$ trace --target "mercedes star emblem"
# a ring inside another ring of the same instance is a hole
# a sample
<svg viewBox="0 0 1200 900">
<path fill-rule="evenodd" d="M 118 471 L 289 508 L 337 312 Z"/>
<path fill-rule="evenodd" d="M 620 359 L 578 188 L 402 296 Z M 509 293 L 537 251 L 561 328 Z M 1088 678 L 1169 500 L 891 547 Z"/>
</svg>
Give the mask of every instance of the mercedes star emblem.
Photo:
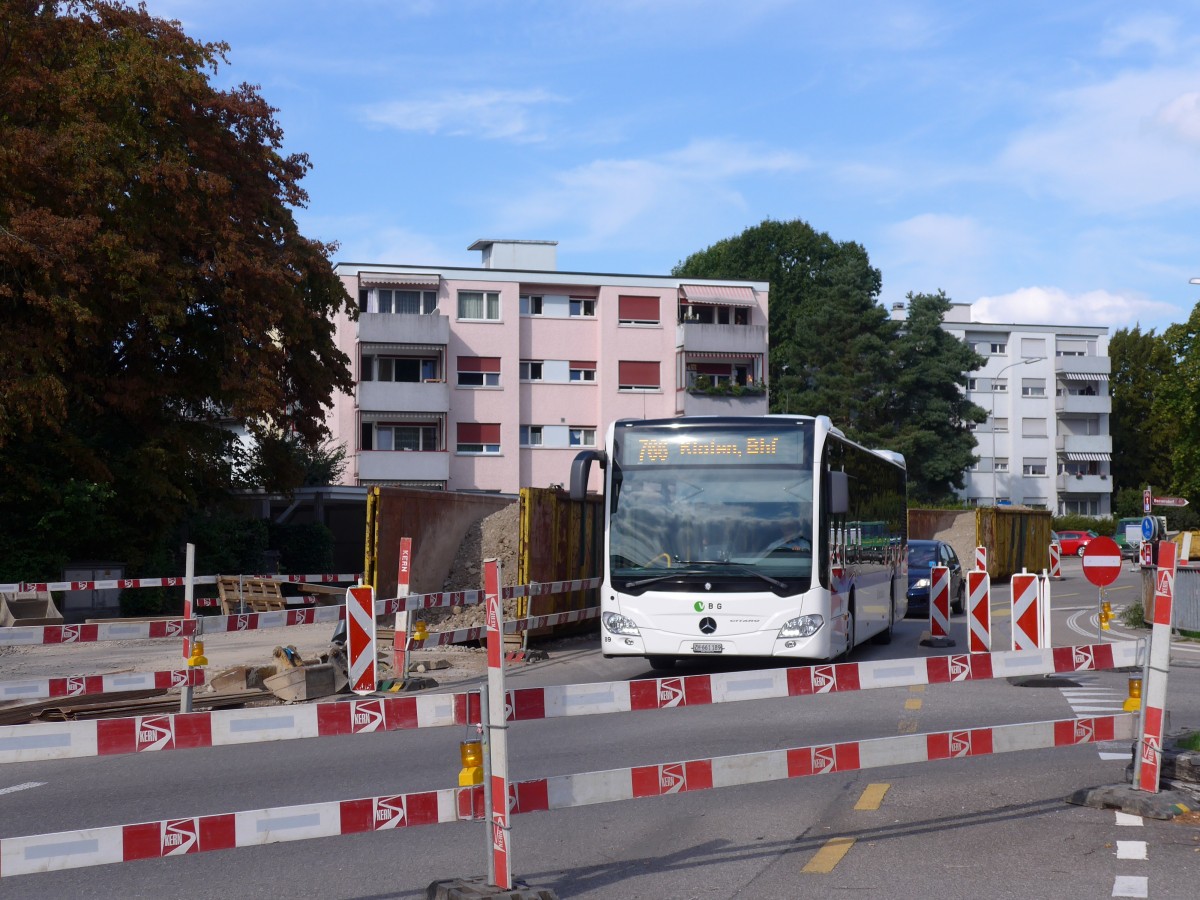
<svg viewBox="0 0 1200 900">
<path fill-rule="evenodd" d="M 711 634 L 716 631 L 717 625 L 714 619 L 710 617 L 705 617 L 700 621 L 699 626 L 700 631 L 704 634 Z"/>
</svg>

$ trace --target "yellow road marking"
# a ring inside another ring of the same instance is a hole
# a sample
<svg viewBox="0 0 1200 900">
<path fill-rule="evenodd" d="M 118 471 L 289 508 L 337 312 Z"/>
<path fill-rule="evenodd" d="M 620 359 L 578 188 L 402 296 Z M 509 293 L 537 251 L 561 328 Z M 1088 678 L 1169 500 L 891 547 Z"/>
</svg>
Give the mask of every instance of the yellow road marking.
<svg viewBox="0 0 1200 900">
<path fill-rule="evenodd" d="M 921 698 L 911 698 L 905 701 L 904 708 L 907 710 L 920 710 L 923 702 Z"/>
<path fill-rule="evenodd" d="M 856 841 L 852 838 L 836 837 L 828 840 L 803 868 L 801 872 L 815 874 L 829 874 L 849 851 Z"/>
<path fill-rule="evenodd" d="M 854 808 L 856 810 L 878 810 L 882 802 L 885 795 L 891 786 L 885 783 L 874 783 L 867 786 L 860 797 Z"/>
<path fill-rule="evenodd" d="M 922 693 L 926 690 L 926 685 L 922 684 L 918 685 L 911 685 L 909 688 L 910 692 L 915 693 Z"/>
<path fill-rule="evenodd" d="M 898 731 L 905 734 L 912 734 L 916 732 L 918 724 L 915 720 L 909 719 L 902 719 L 899 724 Z"/>
</svg>

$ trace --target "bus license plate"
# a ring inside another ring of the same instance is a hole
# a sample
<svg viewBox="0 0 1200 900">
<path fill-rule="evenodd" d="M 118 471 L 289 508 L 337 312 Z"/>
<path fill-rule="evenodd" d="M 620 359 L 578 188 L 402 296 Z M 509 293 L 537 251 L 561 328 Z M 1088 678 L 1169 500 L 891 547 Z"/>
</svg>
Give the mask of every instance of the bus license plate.
<svg viewBox="0 0 1200 900">
<path fill-rule="evenodd" d="M 719 643 L 693 643 L 692 647 L 693 653 L 714 653 L 718 654 L 723 652 L 723 644 Z"/>
</svg>

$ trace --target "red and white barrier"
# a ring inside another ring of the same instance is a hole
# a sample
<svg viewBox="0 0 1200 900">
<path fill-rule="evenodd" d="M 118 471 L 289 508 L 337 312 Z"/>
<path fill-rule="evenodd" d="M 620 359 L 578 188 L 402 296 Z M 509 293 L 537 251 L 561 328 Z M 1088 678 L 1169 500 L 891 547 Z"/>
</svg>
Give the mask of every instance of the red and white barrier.
<svg viewBox="0 0 1200 900">
<path fill-rule="evenodd" d="M 48 644 L 67 644 L 119 640 L 139 640 L 193 636 L 197 633 L 196 620 L 171 619 L 173 620 L 134 623 L 124 622 L 45 626 L 24 626 L 0 628 L 0 646 L 28 646 Z"/>
<path fill-rule="evenodd" d="M 1057 580 L 1062 578 L 1061 571 L 1061 545 L 1057 542 L 1051 542 L 1049 545 L 1049 577 Z"/>
<path fill-rule="evenodd" d="M 183 587 L 187 576 L 123 579 L 86 581 L 35 582 L 0 583 L 0 592 L 67 591 L 172 587 Z M 289 584 L 316 583 L 330 584 L 359 581 L 361 574 L 320 574 L 294 575 L 266 574 L 243 576 L 249 578 L 271 580 Z M 220 575 L 198 576 L 194 579 L 194 584 L 215 585 Z"/>
<path fill-rule="evenodd" d="M 205 684 L 205 674 L 203 669 L 176 669 L 150 672 L 97 675 L 75 675 L 29 680 L 0 682 L 0 701 L 82 696 L 86 695 L 151 690 L 168 690 L 190 685 L 196 686 Z"/>
<path fill-rule="evenodd" d="M 118 825 L 0 840 L 0 877 L 173 856 L 408 827 L 457 822 L 456 789 L 431 791 L 164 820 L 130 825 Z"/>
<path fill-rule="evenodd" d="M 1040 641 L 1042 632 L 1039 577 L 1035 574 L 1022 572 L 1012 576 L 1011 589 L 1012 650 L 1034 649 L 1041 646 Z"/>
<path fill-rule="evenodd" d="M 1176 545 L 1169 541 L 1161 541 L 1158 548 L 1158 569 L 1156 574 L 1152 631 L 1146 679 L 1144 710 L 1134 784 L 1140 790 L 1157 793 L 1159 789 L 1168 672 L 1170 665 L 1170 647 L 1174 586 L 1176 571 Z"/>
<path fill-rule="evenodd" d="M 559 776 L 514 783 L 502 793 L 495 822 L 508 822 L 511 815 L 898 765 L 1132 739 L 1136 727 L 1132 713 L 1107 716 L 1006 725 L 818 745 Z M 0 839 L 0 877 L 334 836 L 458 821 L 462 808 L 475 809 L 479 787 L 430 791 L 103 827 Z M 489 883 L 512 888 L 506 852 Z M 507 823 L 502 838 L 510 838 Z"/>
<path fill-rule="evenodd" d="M 985 572 L 988 570 L 987 563 L 987 548 L 984 546 L 978 546 L 975 548 L 974 561 L 974 568 Z"/>
<path fill-rule="evenodd" d="M 341 735 L 349 735 L 467 724 L 468 694 L 430 695 L 425 696 L 376 698 L 344 702 L 127 717 L 121 718 L 0 726 L 0 764 L 202 748 Z"/>
<path fill-rule="evenodd" d="M 968 599 L 967 619 L 968 625 L 968 652 L 973 653 L 987 653 L 991 651 L 992 628 L 990 602 L 990 576 L 986 570 L 975 569 L 967 573 Z"/>
<path fill-rule="evenodd" d="M 1048 573 L 1044 570 L 1038 582 L 1039 595 L 1038 596 L 1040 622 L 1039 641 L 1039 647 L 1053 647 L 1052 632 L 1051 599 L 1051 580 Z"/>
</svg>

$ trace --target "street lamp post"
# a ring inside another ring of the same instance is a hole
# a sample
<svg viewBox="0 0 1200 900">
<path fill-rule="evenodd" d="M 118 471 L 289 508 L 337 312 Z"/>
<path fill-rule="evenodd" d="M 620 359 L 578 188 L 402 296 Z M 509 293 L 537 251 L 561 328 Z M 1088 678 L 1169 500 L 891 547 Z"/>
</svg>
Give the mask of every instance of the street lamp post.
<svg viewBox="0 0 1200 900">
<path fill-rule="evenodd" d="M 784 412 L 786 415 L 789 411 L 789 397 L 786 386 L 786 375 L 790 367 L 786 364 L 781 366 L 781 380 L 784 391 L 784 402 L 785 408 Z"/>
<path fill-rule="evenodd" d="M 993 507 L 998 505 L 996 467 L 996 449 L 995 412 L 996 400 L 995 381 L 1009 369 L 1036 362 L 1043 361 L 1047 357 L 1030 357 L 1010 364 L 1000 369 L 991 379 L 991 411 L 992 433 L 992 464 L 991 475 Z"/>
</svg>

